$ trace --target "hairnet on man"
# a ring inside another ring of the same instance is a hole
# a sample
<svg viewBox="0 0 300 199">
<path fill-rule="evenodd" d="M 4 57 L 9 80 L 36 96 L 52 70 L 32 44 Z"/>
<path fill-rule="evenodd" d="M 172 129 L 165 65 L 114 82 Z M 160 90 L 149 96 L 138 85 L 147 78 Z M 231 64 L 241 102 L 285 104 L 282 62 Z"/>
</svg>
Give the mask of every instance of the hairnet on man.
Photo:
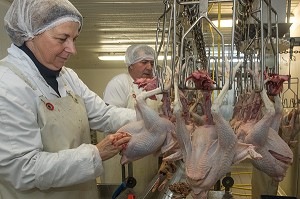
<svg viewBox="0 0 300 199">
<path fill-rule="evenodd" d="M 154 49 L 147 45 L 141 44 L 137 45 L 132 45 L 128 47 L 125 53 L 125 63 L 128 68 L 131 65 L 143 60 L 148 60 L 153 61 L 155 57 L 155 53 Z"/>
</svg>

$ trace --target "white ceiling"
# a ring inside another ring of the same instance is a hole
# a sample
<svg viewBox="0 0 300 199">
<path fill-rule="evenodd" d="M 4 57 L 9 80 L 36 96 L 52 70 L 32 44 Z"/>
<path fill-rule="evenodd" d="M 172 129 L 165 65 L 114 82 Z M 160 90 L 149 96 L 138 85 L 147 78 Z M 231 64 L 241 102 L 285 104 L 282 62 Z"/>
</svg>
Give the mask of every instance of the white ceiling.
<svg viewBox="0 0 300 199">
<path fill-rule="evenodd" d="M 110 54 L 117 53 L 123 54 L 129 45 L 137 43 L 145 43 L 154 47 L 156 34 L 157 21 L 164 11 L 164 2 L 167 0 L 70 0 L 82 14 L 84 18 L 84 22 L 83 29 L 76 43 L 78 53 L 69 60 L 68 66 L 75 68 L 103 68 L 107 67 L 105 63 L 98 60 L 98 55 L 110 53 Z M 221 6 L 222 17 L 232 17 L 232 1 L 224 1 L 220 0 Z M 208 16 L 210 19 L 217 16 L 218 10 L 218 5 L 215 1 L 209 0 L 209 9 L 211 6 L 211 9 Z M 231 28 L 227 28 L 221 30 L 226 40 L 230 39 L 231 32 Z M 291 0 L 291 14 L 295 7 L 299 4 L 299 0 Z M 281 10 L 285 13 L 285 9 Z M 12 0 L 8 0 L 7 1 L 12 2 Z M 182 2 L 187 0 L 181 0 Z"/>
<path fill-rule="evenodd" d="M 137 43 L 145 43 L 153 46 L 155 45 L 156 25 L 158 17 L 163 13 L 163 0 L 153 0 L 149 1 L 143 0 L 134 0 L 130 1 L 126 0 L 70 0 L 78 9 L 84 17 L 84 23 L 82 31 L 76 45 L 77 47 L 78 55 L 73 57 L 68 63 L 70 67 L 74 68 L 78 67 L 83 68 L 99 68 L 107 67 L 107 62 L 100 62 L 97 57 L 101 54 L 114 53 L 119 53 L 123 54 L 129 45 Z M 121 65 L 120 67 L 125 67 Z"/>
</svg>

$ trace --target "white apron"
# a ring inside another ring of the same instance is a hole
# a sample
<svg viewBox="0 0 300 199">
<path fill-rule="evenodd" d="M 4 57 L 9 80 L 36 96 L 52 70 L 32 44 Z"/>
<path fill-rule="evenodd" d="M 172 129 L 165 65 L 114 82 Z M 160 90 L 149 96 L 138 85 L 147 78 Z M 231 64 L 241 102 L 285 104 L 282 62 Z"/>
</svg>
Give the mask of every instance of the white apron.
<svg viewBox="0 0 300 199">
<path fill-rule="evenodd" d="M 15 67 L 7 62 L 6 66 L 15 73 L 38 93 L 42 102 L 38 110 L 38 121 L 41 131 L 42 142 L 44 147 L 43 151 L 50 152 L 57 152 L 61 150 L 75 148 L 84 143 L 90 143 L 90 130 L 85 106 L 83 100 L 78 95 L 74 95 L 72 92 L 67 90 L 68 95 L 65 97 L 59 98 L 49 101 L 41 93 L 41 91 L 37 90 L 23 74 Z M 94 199 L 98 198 L 98 193 L 96 184 L 96 180 L 92 180 L 85 183 L 59 188 L 51 188 L 47 190 L 40 190 L 36 188 L 25 191 L 20 191 L 16 190 L 9 184 L 2 182 L 0 185 L 0 199 L 64 199 L 68 198 L 77 199 Z"/>
</svg>

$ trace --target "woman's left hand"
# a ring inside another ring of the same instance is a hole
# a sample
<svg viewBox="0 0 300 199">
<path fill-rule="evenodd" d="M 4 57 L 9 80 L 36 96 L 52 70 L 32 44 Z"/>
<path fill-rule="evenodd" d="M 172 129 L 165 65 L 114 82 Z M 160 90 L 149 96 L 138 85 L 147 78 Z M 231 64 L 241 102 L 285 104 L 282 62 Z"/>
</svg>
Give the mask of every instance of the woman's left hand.
<svg viewBox="0 0 300 199">
<path fill-rule="evenodd" d="M 120 152 L 120 151 L 125 149 L 128 143 L 131 138 L 131 135 L 125 132 L 120 132 L 106 136 L 103 140 L 99 142 L 96 146 L 98 148 L 100 156 L 103 161 L 111 158 Z"/>
</svg>

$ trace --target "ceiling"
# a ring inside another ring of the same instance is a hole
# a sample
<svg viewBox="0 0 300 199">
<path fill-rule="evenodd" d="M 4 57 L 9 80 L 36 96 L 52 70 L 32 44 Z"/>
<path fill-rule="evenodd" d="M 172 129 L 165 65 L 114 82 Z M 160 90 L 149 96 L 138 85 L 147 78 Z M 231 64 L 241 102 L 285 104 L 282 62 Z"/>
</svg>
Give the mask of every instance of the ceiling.
<svg viewBox="0 0 300 199">
<path fill-rule="evenodd" d="M 84 22 L 83 29 L 76 43 L 78 54 L 70 59 L 68 63 L 70 67 L 101 68 L 110 67 L 106 61 L 101 61 L 98 59 L 98 55 L 103 54 L 110 54 L 119 53 L 123 55 L 127 47 L 132 44 L 138 43 L 142 43 L 150 45 L 154 47 L 155 44 L 156 28 L 158 18 L 163 12 L 164 5 L 163 0 L 84 0 L 70 0 L 84 16 Z M 115 67 L 125 67 L 122 65 L 115 65 Z"/>
<path fill-rule="evenodd" d="M 164 3 L 168 0 L 70 0 L 81 13 L 84 18 L 83 28 L 76 43 L 77 50 L 77 54 L 70 59 L 66 66 L 73 68 L 107 68 L 108 66 L 107 62 L 98 60 L 98 56 L 101 54 L 123 54 L 129 45 L 139 43 L 144 43 L 155 47 L 156 30 L 158 18 L 164 13 Z M 215 2 L 221 2 L 221 17 L 232 18 L 232 1 L 215 1 L 209 0 L 209 12 L 208 16 L 210 19 L 216 17 L 218 12 L 218 4 Z M 231 28 L 224 28 L 220 30 L 227 41 L 230 41 L 231 32 Z M 299 0 L 291 0 L 291 13 L 293 13 L 294 8 L 299 4 Z M 125 67 L 116 65 L 113 67 Z"/>
</svg>

